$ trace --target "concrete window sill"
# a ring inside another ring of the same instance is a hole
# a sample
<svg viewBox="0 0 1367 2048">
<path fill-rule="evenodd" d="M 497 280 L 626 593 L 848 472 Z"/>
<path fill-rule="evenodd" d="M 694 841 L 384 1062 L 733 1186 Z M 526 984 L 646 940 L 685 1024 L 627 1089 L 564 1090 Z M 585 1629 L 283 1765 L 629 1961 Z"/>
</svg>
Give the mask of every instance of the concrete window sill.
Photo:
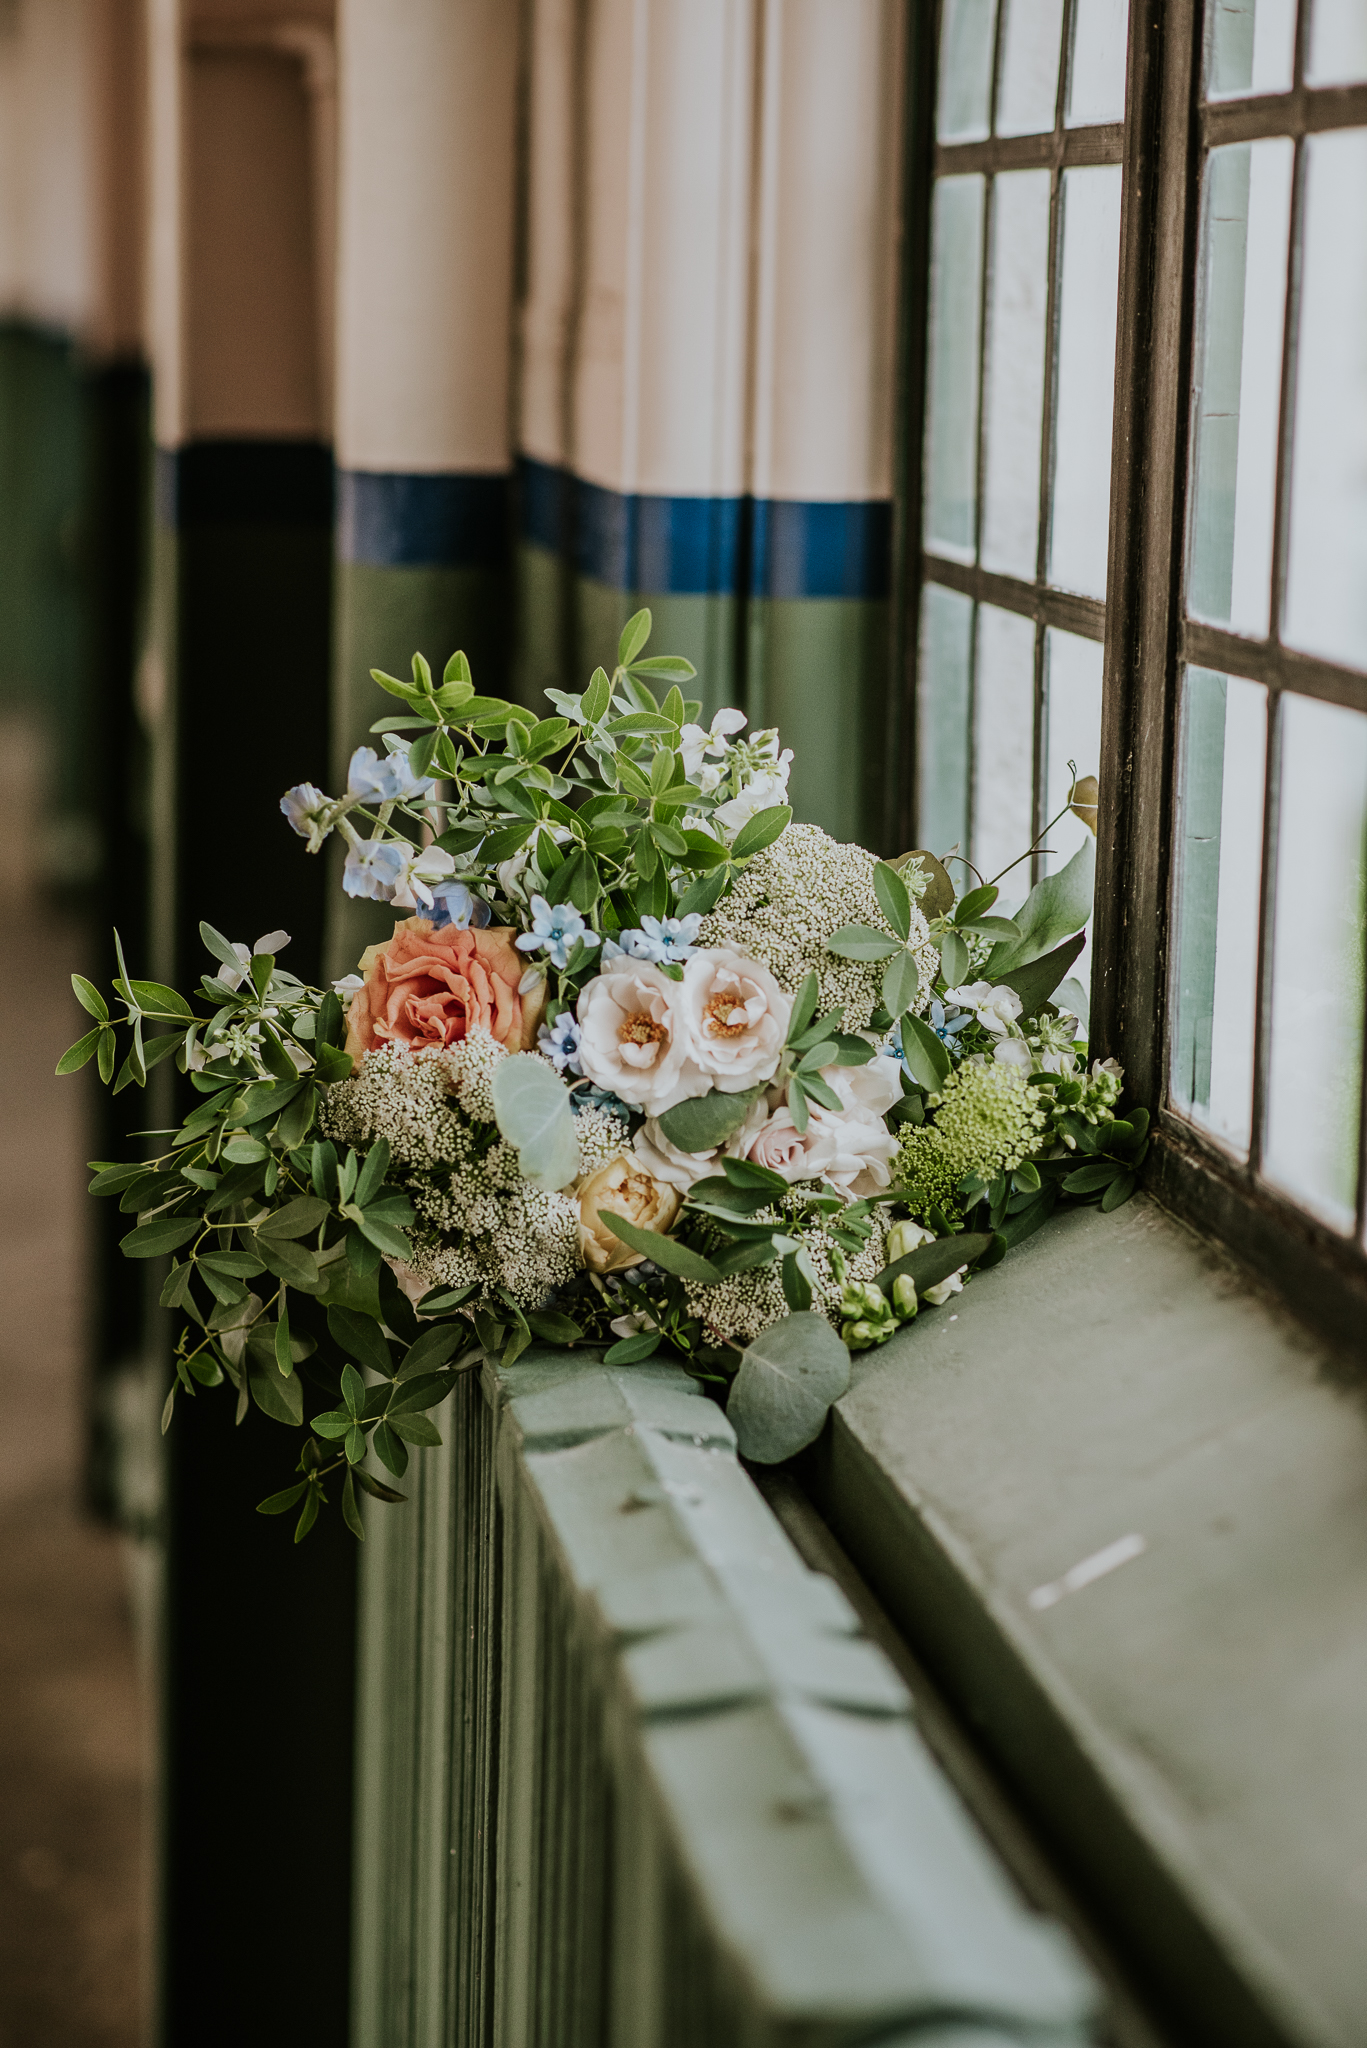
<svg viewBox="0 0 1367 2048">
<path fill-rule="evenodd" d="M 1182 2041 L 1361 2048 L 1367 2029 L 1367 1451 L 1362 1389 L 1333 1357 L 1250 1289 L 1233 1266 L 1143 1197 L 1110 1218 L 1089 1210 L 1058 1219 L 949 1304 L 861 1363 L 810 1464 L 809 1483 L 830 1524 L 900 1627 L 971 1723 Z"/>
</svg>

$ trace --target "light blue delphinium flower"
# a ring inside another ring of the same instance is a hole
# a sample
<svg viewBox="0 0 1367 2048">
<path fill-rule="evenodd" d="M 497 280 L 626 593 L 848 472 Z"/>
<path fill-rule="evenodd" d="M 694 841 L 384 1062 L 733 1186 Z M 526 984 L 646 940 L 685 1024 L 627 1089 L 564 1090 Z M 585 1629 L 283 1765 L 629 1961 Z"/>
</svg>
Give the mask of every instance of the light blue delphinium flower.
<svg viewBox="0 0 1367 2048">
<path fill-rule="evenodd" d="M 542 1026 L 538 1035 L 538 1048 L 562 1074 L 568 1071 L 577 1076 L 583 1075 L 578 1055 L 580 1033 L 573 1011 L 567 1009 L 561 1012 L 551 1027 Z"/>
<path fill-rule="evenodd" d="M 349 847 L 343 874 L 343 891 L 351 896 L 386 902 L 392 901 L 401 882 L 405 879 L 413 849 L 404 842 L 392 839 L 374 838 Z"/>
<path fill-rule="evenodd" d="M 692 958 L 702 919 L 697 913 L 680 918 L 658 919 L 648 915 L 642 918 L 641 927 L 622 931 L 619 935 L 620 951 L 632 957 L 663 965 Z"/>
<path fill-rule="evenodd" d="M 315 817 L 329 806 L 331 800 L 313 784 L 305 782 L 290 788 L 280 799 L 280 810 L 298 835 L 307 839 L 312 836 Z"/>
<path fill-rule="evenodd" d="M 483 899 L 475 895 L 463 881 L 451 880 L 434 887 L 431 892 L 433 901 L 430 917 L 434 930 L 450 926 L 460 929 L 477 929 L 488 925 L 491 917 L 489 906 Z"/>
<path fill-rule="evenodd" d="M 588 930 L 584 919 L 572 905 L 562 904 L 552 907 L 540 894 L 531 897 L 532 929 L 515 940 L 517 948 L 524 951 L 544 950 L 555 968 L 562 970 L 567 966 L 571 952 L 581 939 L 589 948 L 600 944 L 598 935 Z"/>
<path fill-rule="evenodd" d="M 348 794 L 356 799 L 381 803 L 427 797 L 437 786 L 432 778 L 412 776 L 405 752 L 391 753 L 382 758 L 373 749 L 361 746 L 352 754 L 348 774 Z"/>
</svg>

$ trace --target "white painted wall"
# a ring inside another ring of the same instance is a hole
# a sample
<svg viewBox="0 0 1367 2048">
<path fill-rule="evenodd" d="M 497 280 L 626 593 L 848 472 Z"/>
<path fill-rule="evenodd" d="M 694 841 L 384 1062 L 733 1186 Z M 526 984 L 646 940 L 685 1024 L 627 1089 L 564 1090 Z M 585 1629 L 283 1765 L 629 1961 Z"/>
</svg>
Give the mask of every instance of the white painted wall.
<svg viewBox="0 0 1367 2048">
<path fill-rule="evenodd" d="M 88 0 L 19 0 L 0 29 L 0 311 L 65 332 L 81 335 L 90 319 L 96 291 L 93 204 L 93 91 Z"/>
<path fill-rule="evenodd" d="M 339 112 L 336 451 L 341 466 L 365 470 L 499 472 L 509 467 L 518 9 L 510 0 L 339 0 Z"/>
<path fill-rule="evenodd" d="M 570 434 L 568 417 L 570 356 L 575 298 L 575 230 L 577 161 L 575 123 L 576 71 L 580 61 L 575 39 L 577 0 L 531 0 L 527 92 L 525 206 L 525 281 L 519 321 L 518 407 L 520 452 L 544 463 L 558 464 L 565 459 Z"/>
</svg>

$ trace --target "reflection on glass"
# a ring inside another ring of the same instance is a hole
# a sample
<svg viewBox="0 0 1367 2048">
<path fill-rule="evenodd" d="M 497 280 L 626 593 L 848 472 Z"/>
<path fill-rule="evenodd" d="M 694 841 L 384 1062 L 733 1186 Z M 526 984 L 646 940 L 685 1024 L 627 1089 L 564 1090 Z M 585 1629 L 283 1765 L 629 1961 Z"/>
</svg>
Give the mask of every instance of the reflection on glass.
<svg viewBox="0 0 1367 2048">
<path fill-rule="evenodd" d="M 994 188 L 984 408 L 985 461 L 982 560 L 988 568 L 1033 580 L 1036 575 L 1046 328 L 1050 179 L 1048 170 L 998 174 Z"/>
<path fill-rule="evenodd" d="M 1294 427 L 1285 639 L 1296 647 L 1359 667 L 1367 666 L 1367 128 L 1311 136 L 1306 143 L 1305 199 Z"/>
<path fill-rule="evenodd" d="M 918 832 L 922 843 L 939 854 L 964 845 L 967 834 L 969 766 L 968 745 L 973 607 L 970 598 L 929 583 L 923 587 L 918 679 Z"/>
<path fill-rule="evenodd" d="M 1102 699 L 1103 645 L 1057 629 L 1046 634 L 1045 695 L 1045 819 L 1052 819 L 1069 802 L 1072 780 L 1069 761 L 1075 761 L 1079 779 L 1099 773 Z M 1085 824 L 1070 813 L 1050 829 L 1042 865 L 1045 873 L 1060 869 L 1092 835 Z"/>
<path fill-rule="evenodd" d="M 1063 15 L 1062 0 L 1005 0 L 1006 9 L 996 123 L 998 135 L 1032 134 L 1054 129 Z"/>
<path fill-rule="evenodd" d="M 1056 586 L 1099 598 L 1105 597 L 1116 337 L 1121 178 L 1120 166 L 1097 166 L 1065 170 L 1062 197 L 1062 241 L 1052 517 L 1048 579 Z"/>
<path fill-rule="evenodd" d="M 1271 1000 L 1271 1048 L 1263 1167 L 1265 1174 L 1325 1221 L 1345 1231 L 1353 1226 L 1357 1173 L 1363 1006 L 1364 835 L 1367 831 L 1367 716 L 1327 702 L 1287 694 L 1281 703 L 1281 747 Z"/>
<path fill-rule="evenodd" d="M 1361 0 L 1314 0 L 1306 73 L 1307 82 L 1314 86 L 1355 83 L 1367 80 L 1367 9 Z"/>
<path fill-rule="evenodd" d="M 1262 637 L 1268 633 L 1287 252 L 1294 146 L 1288 137 L 1215 149 L 1209 156 L 1204 197 L 1192 450 L 1191 549 L 1187 608 L 1196 616 Z"/>
<path fill-rule="evenodd" d="M 1286 91 L 1292 87 L 1296 25 L 1296 0 L 1211 0 L 1208 17 L 1207 97 L 1213 99 Z M 1358 6 L 1361 0 L 1343 0 L 1345 5 Z M 1316 0 L 1316 13 L 1326 0 Z"/>
<path fill-rule="evenodd" d="M 941 141 L 979 139 L 988 135 L 995 28 L 995 0 L 945 0 L 941 30 L 941 48 L 937 114 L 937 136 Z"/>
<path fill-rule="evenodd" d="M 1174 1106 L 1241 1158 L 1247 1156 L 1251 1136 L 1266 740 L 1266 689 L 1255 683 L 1196 668 L 1187 671 L 1183 692 L 1175 907 L 1173 1023 L 1170 1086 Z"/>
<path fill-rule="evenodd" d="M 1069 80 L 1066 126 L 1073 127 L 1119 121 L 1124 117 L 1129 0 L 1075 0 L 1072 53 Z"/>
<path fill-rule="evenodd" d="M 979 606 L 975 694 L 972 859 L 984 878 L 990 880 L 1029 847 L 1033 835 L 1035 626 L 1032 620 L 985 605 Z M 1028 867 L 1015 871 L 1025 878 L 1020 897 L 1028 886 Z"/>
<path fill-rule="evenodd" d="M 939 179 L 934 196 L 927 424 L 925 463 L 926 486 L 925 525 L 927 544 L 966 561 L 975 557 L 979 327 L 984 199 L 984 178 L 976 175 Z"/>
</svg>

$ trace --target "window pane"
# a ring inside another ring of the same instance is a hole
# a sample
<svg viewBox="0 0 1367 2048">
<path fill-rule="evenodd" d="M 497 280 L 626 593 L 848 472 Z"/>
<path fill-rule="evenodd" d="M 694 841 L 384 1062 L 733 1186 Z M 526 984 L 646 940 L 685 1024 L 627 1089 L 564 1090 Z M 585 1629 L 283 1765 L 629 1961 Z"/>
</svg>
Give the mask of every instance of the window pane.
<svg viewBox="0 0 1367 2048">
<path fill-rule="evenodd" d="M 1099 598 L 1105 597 L 1116 336 L 1121 175 L 1118 165 L 1069 169 L 1063 174 L 1062 241 L 1053 495 L 1049 580 L 1060 587 Z"/>
<path fill-rule="evenodd" d="M 1274 952 L 1271 981 L 1271 1053 L 1263 1171 L 1313 1212 L 1345 1232 L 1353 1226 L 1358 1161 L 1363 1005 L 1364 834 L 1367 830 L 1367 716 L 1329 703 L 1288 694 L 1282 701 Z"/>
<path fill-rule="evenodd" d="M 1264 638 L 1269 622 L 1284 306 L 1294 144 L 1279 138 L 1213 150 L 1207 162 L 1196 354 L 1198 379 L 1193 401 L 1193 475 L 1188 608 L 1193 614 Z"/>
<path fill-rule="evenodd" d="M 1057 629 L 1046 633 L 1045 704 L 1046 728 L 1044 817 L 1051 820 L 1069 801 L 1073 777 L 1068 762 L 1075 761 L 1078 778 L 1096 777 L 1099 771 L 1102 700 L 1103 651 L 1102 644 Z M 1069 813 L 1049 831 L 1043 871 L 1052 873 L 1063 866 L 1093 835 L 1082 821 Z"/>
<path fill-rule="evenodd" d="M 1063 13 L 1062 0 L 1005 0 L 1006 11 L 996 125 L 998 135 L 1032 134 L 1054 129 Z"/>
<path fill-rule="evenodd" d="M 1241 1157 L 1247 1157 L 1251 1134 L 1266 738 L 1266 689 L 1251 682 L 1194 668 L 1187 671 L 1183 694 L 1174 945 L 1175 1000 L 1171 1052 L 1171 1093 L 1175 1107 Z"/>
<path fill-rule="evenodd" d="M 937 136 L 942 141 L 975 139 L 988 136 L 995 29 L 995 0 L 945 0 L 942 21 L 940 71 L 937 117 Z"/>
<path fill-rule="evenodd" d="M 1303 258 L 1300 299 L 1285 639 L 1296 647 L 1356 666 L 1367 666 L 1367 129 L 1313 135 L 1306 143 Z"/>
<path fill-rule="evenodd" d="M 1036 576 L 1047 302 L 1050 175 L 1047 170 L 998 174 L 993 193 L 991 280 L 984 398 L 986 455 L 981 559 L 988 568 L 1033 580 Z"/>
<path fill-rule="evenodd" d="M 925 530 L 927 543 L 965 561 L 975 559 L 979 329 L 985 180 L 979 175 L 940 179 L 934 193 L 927 429 Z"/>
<path fill-rule="evenodd" d="M 969 775 L 968 746 L 973 605 L 968 597 L 929 583 L 923 588 L 918 679 L 919 715 L 918 750 L 918 836 L 927 848 L 941 854 L 966 843 Z"/>
<path fill-rule="evenodd" d="M 1367 80 L 1367 11 L 1362 0 L 1314 0 L 1307 66 L 1307 82 L 1313 85 L 1345 84 Z"/>
<path fill-rule="evenodd" d="M 1124 116 L 1129 0 L 1075 0 L 1073 38 L 1066 122 L 1071 127 L 1120 121 Z"/>
<path fill-rule="evenodd" d="M 1207 96 L 1214 99 L 1291 90 L 1293 79 L 1296 9 L 1295 0 L 1210 0 Z"/>
<path fill-rule="evenodd" d="M 987 881 L 1026 851 L 1033 837 L 1035 627 L 1032 620 L 981 604 L 977 630 L 977 663 L 974 714 L 974 784 L 972 858 Z M 1027 866 L 1015 871 L 1023 881 L 1017 895 L 1023 897 L 1030 881 Z"/>
</svg>

